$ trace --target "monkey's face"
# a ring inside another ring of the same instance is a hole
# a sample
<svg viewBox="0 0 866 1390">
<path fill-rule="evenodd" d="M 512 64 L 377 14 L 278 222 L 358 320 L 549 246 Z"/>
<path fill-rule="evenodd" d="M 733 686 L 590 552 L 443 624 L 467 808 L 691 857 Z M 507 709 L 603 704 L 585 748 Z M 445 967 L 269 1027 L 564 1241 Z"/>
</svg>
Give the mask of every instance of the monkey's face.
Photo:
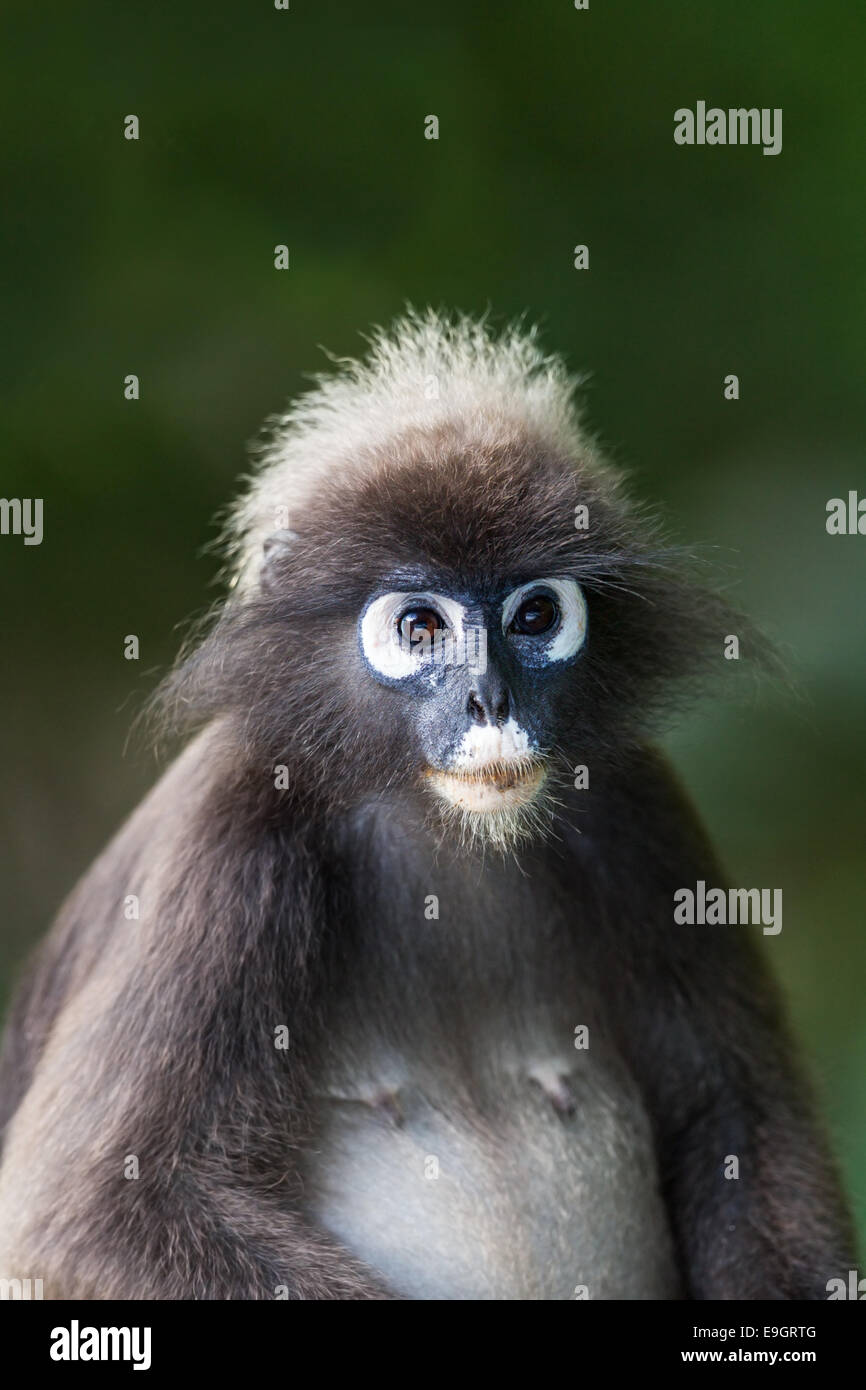
<svg viewBox="0 0 866 1390">
<path fill-rule="evenodd" d="M 376 593 L 365 606 L 359 624 L 360 649 L 369 677 L 399 693 L 407 703 L 407 717 L 422 756 L 421 782 L 468 839 L 507 846 L 543 827 L 549 808 L 549 758 L 557 736 L 556 714 L 561 684 L 583 649 L 588 626 L 584 595 L 575 579 L 547 576 L 503 588 L 491 595 L 478 592 L 441 593 L 431 586 Z"/>
<path fill-rule="evenodd" d="M 668 562 L 651 520 L 623 505 L 616 489 L 581 464 L 523 439 L 493 443 L 443 429 L 391 442 L 386 459 L 376 454 L 299 506 L 294 529 L 266 538 L 257 589 L 241 592 L 186 668 L 176 697 L 199 718 L 229 713 L 237 719 L 250 767 L 288 768 L 288 787 L 279 794 L 287 815 L 325 817 L 401 789 L 419 790 L 461 840 L 505 847 L 549 830 L 555 801 L 574 805 L 575 768 L 603 770 L 666 714 L 672 680 L 703 669 L 729 616 L 705 602 Z"/>
</svg>

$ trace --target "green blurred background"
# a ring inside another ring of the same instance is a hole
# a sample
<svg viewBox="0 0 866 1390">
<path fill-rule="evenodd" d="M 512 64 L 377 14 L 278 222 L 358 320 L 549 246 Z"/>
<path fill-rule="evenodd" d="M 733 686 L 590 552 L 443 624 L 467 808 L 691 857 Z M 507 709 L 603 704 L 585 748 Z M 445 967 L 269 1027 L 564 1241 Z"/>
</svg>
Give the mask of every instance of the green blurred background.
<svg viewBox="0 0 866 1390">
<path fill-rule="evenodd" d="M 670 739 L 674 754 L 737 884 L 784 887 L 785 929 L 767 943 L 814 1067 L 863 1222 L 866 1215 L 866 936 L 863 932 L 866 537 L 828 537 L 826 500 L 864 488 L 866 6 L 805 0 L 749 0 L 713 5 L 592 2 L 588 13 L 563 0 L 501 5 L 292 2 L 288 13 L 260 3 L 6 4 L 0 71 L 3 215 L 2 495 L 45 498 L 45 543 L 0 537 L 3 641 L 0 752 L 3 781 L 1 985 L 5 997 L 20 961 L 76 878 L 156 775 L 153 755 L 127 736 L 132 720 L 176 649 L 179 623 L 214 599 L 213 514 L 230 498 L 250 437 L 325 361 L 317 346 L 354 353 L 360 329 L 390 319 L 407 300 L 540 318 L 549 345 L 592 374 L 585 396 L 591 425 L 633 473 L 637 494 L 663 504 L 677 537 L 706 545 L 725 587 L 787 651 L 800 697 L 772 688 L 752 700 L 718 690 Z M 710 105 L 784 108 L 784 151 L 773 159 L 754 147 L 680 148 L 673 143 L 673 110 L 701 99 Z M 123 660 L 124 634 L 140 635 L 142 661 Z M 590 245 L 590 271 L 572 268 L 574 244 Z M 290 246 L 291 270 L 273 269 L 274 244 Z M 124 401 L 125 374 L 140 375 L 141 400 Z M 726 373 L 740 375 L 740 401 L 722 398 Z M 122 138 L 126 114 L 140 116 L 140 141 Z M 424 117 L 439 116 L 439 142 L 424 140 Z"/>
</svg>

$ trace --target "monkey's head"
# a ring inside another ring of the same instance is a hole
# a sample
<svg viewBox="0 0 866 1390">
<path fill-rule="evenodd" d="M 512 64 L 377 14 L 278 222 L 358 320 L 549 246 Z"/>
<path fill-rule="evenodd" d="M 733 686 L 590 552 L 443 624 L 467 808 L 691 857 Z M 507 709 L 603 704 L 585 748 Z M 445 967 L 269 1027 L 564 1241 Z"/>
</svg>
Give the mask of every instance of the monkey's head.
<svg viewBox="0 0 866 1390">
<path fill-rule="evenodd" d="M 618 757 L 639 739 L 670 700 L 671 684 L 703 667 L 709 650 L 724 668 L 725 606 L 695 589 L 660 541 L 655 520 L 623 499 L 618 479 L 579 427 L 570 380 L 559 362 L 540 353 L 534 334 L 513 330 L 497 340 L 482 323 L 411 315 L 390 334 L 375 336 L 367 363 L 345 363 L 273 426 L 258 474 L 234 513 L 230 534 L 234 566 L 233 592 L 210 636 L 185 661 L 169 690 L 201 717 L 230 716 L 243 760 L 271 783 L 284 767 L 284 797 L 311 816 L 400 788 L 416 790 L 471 842 L 508 846 L 548 825 L 559 787 L 573 786 L 575 770 Z"/>
</svg>

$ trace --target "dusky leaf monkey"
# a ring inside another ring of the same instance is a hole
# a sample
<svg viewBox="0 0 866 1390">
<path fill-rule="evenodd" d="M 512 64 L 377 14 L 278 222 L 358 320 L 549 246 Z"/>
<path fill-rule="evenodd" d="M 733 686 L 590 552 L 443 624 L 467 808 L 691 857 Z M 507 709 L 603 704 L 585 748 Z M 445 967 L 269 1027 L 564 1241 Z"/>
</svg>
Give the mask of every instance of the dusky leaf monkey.
<svg viewBox="0 0 866 1390">
<path fill-rule="evenodd" d="M 17 996 L 8 1025 L 2 1075 L 6 1128 L 0 1184 L 0 1276 L 43 1276 L 47 1297 L 210 1299 L 570 1299 L 579 1288 L 591 1298 L 820 1299 L 853 1258 L 846 1205 L 752 927 L 675 923 L 675 891 L 725 881 L 693 812 L 649 740 L 692 679 L 721 665 L 728 610 L 696 586 L 581 428 L 566 370 L 519 327 L 495 336 L 483 322 L 416 313 L 374 338 L 366 361 L 342 363 L 278 420 L 230 524 L 231 589 L 218 617 L 165 684 L 162 707 L 192 740 L 70 896 Z M 123 903 L 138 898 L 139 920 L 125 920 Z"/>
</svg>

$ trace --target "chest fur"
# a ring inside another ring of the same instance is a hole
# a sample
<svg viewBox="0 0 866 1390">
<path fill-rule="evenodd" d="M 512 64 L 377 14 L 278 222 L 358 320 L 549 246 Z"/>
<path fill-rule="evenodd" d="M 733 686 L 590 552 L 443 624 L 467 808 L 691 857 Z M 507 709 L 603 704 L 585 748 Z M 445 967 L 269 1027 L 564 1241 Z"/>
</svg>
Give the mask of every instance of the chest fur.
<svg viewBox="0 0 866 1390">
<path fill-rule="evenodd" d="M 305 1191 L 312 1216 L 408 1297 L 431 1299 L 570 1299 L 582 1287 L 591 1298 L 673 1297 L 677 1288 L 667 1223 L 659 1192 L 650 1122 L 600 1009 L 590 956 L 581 961 L 580 939 L 568 917 L 582 910 L 565 884 L 512 865 L 483 868 L 433 859 L 414 838 L 399 829 L 379 851 L 379 874 L 362 875 L 349 886 L 341 922 L 335 926 L 333 963 L 316 1057 L 314 1131 L 305 1156 Z"/>
</svg>

